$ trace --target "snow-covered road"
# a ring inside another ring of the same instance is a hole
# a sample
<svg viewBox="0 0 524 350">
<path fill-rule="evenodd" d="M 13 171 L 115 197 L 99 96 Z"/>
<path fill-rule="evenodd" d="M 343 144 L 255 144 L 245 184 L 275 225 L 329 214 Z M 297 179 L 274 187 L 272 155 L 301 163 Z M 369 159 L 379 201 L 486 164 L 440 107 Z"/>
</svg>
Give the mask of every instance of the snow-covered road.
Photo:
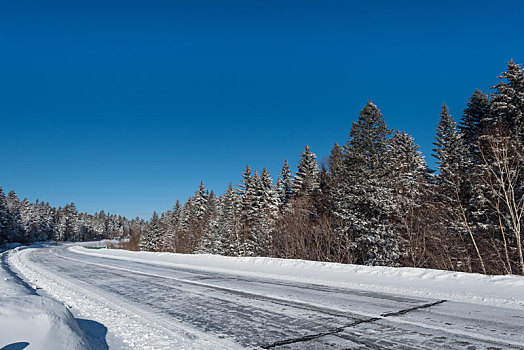
<svg viewBox="0 0 524 350">
<path fill-rule="evenodd" d="M 301 282 L 242 274 L 231 273 L 121 258 L 115 259 L 101 255 L 81 254 L 67 245 L 13 250 L 8 260 L 11 267 L 40 292 L 47 293 L 68 306 L 77 318 L 97 327 L 84 327 L 95 348 L 180 349 L 227 349 L 242 348 L 307 349 L 370 348 L 374 349 L 499 348 L 524 348 L 524 310 L 396 294 Z"/>
</svg>

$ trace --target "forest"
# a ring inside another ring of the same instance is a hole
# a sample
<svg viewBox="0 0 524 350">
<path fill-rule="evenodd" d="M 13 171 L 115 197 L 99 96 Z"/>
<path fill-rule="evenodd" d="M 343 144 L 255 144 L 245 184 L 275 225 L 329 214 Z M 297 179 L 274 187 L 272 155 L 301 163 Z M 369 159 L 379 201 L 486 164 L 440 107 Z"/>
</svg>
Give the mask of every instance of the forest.
<svg viewBox="0 0 524 350">
<path fill-rule="evenodd" d="M 524 224 L 524 69 L 511 60 L 491 92 L 474 91 L 459 119 L 451 116 L 446 105 L 442 106 L 436 132 L 433 154 L 438 169 L 430 169 L 412 137 L 403 131 L 390 129 L 377 106 L 369 100 L 351 126 L 346 144 L 335 144 L 325 162 L 319 162 L 315 153 L 307 146 L 300 156 L 294 173 L 286 159 L 275 182 L 266 169 L 254 170 L 247 165 L 241 176 L 240 185 L 231 185 L 220 197 L 201 183 L 195 193 L 183 204 L 177 201 L 171 210 L 159 214 L 155 212 L 149 221 L 127 218 L 102 212 L 94 214 L 79 213 L 73 203 L 56 209 L 43 202 L 30 203 L 27 199 L 19 200 L 14 191 L 6 195 L 0 188 L 0 242 L 29 242 L 41 240 L 81 241 L 120 237 L 130 239 L 119 247 L 133 250 L 220 254 L 230 256 L 263 256 L 370 265 L 419 267 L 490 274 L 524 274 L 524 254 L 521 236 Z"/>
</svg>

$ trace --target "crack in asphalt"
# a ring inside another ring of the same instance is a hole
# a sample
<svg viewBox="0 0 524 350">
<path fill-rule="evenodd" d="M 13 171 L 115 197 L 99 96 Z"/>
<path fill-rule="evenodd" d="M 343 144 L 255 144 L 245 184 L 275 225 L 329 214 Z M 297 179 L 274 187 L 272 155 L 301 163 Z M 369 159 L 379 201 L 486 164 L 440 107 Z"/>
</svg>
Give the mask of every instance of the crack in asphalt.
<svg viewBox="0 0 524 350">
<path fill-rule="evenodd" d="M 406 309 L 400 310 L 400 311 L 381 314 L 380 317 L 376 317 L 359 320 L 353 322 L 337 328 L 328 331 L 304 336 L 296 338 L 292 338 L 279 341 L 273 343 L 268 345 L 261 346 L 262 349 L 269 349 L 277 347 L 296 343 L 309 341 L 320 338 L 325 336 L 332 335 L 339 333 L 343 331 L 347 328 L 349 328 L 365 323 L 370 323 L 375 322 L 384 318 L 394 316 L 400 316 L 416 310 L 427 308 L 446 302 L 446 300 L 440 300 L 435 302 L 421 305 Z"/>
</svg>

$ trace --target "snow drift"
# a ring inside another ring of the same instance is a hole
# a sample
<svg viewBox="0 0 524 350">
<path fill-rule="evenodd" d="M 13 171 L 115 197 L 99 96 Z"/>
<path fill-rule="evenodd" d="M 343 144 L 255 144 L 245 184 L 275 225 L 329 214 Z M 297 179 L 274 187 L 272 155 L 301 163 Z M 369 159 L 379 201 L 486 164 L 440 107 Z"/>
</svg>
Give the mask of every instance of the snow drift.
<svg viewBox="0 0 524 350">
<path fill-rule="evenodd" d="M 90 347 L 87 343 L 77 321 L 68 309 L 62 304 L 47 297 L 39 295 L 21 282 L 7 267 L 4 261 L 6 253 L 1 253 L 0 257 L 2 261 L 0 268 L 0 348 L 10 345 L 17 349 L 57 349 L 89 349 Z"/>
</svg>

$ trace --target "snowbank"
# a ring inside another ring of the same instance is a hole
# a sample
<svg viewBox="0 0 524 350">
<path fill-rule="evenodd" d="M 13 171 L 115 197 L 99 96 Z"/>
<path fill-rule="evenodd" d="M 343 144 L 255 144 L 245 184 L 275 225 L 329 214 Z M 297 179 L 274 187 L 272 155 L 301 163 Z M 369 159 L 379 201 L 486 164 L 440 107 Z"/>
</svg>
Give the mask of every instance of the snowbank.
<svg viewBox="0 0 524 350">
<path fill-rule="evenodd" d="M 27 349 L 90 349 L 87 344 L 75 318 L 64 305 L 46 297 L 37 294 L 17 278 L 7 267 L 5 263 L 5 253 L 1 253 L 0 258 L 2 263 L 0 267 L 0 348 L 10 345 L 17 349 L 29 348 Z"/>
<path fill-rule="evenodd" d="M 470 303 L 490 305 L 524 310 L 524 276 L 509 275 L 495 276 L 416 268 L 408 268 L 378 267 L 287 259 L 256 257 L 229 257 L 206 254 L 185 254 L 142 252 L 109 249 L 92 250 L 79 246 L 71 246 L 70 250 L 77 253 L 133 261 L 218 272 L 232 273 L 239 275 L 263 277 L 355 289 L 450 300 Z"/>
</svg>

